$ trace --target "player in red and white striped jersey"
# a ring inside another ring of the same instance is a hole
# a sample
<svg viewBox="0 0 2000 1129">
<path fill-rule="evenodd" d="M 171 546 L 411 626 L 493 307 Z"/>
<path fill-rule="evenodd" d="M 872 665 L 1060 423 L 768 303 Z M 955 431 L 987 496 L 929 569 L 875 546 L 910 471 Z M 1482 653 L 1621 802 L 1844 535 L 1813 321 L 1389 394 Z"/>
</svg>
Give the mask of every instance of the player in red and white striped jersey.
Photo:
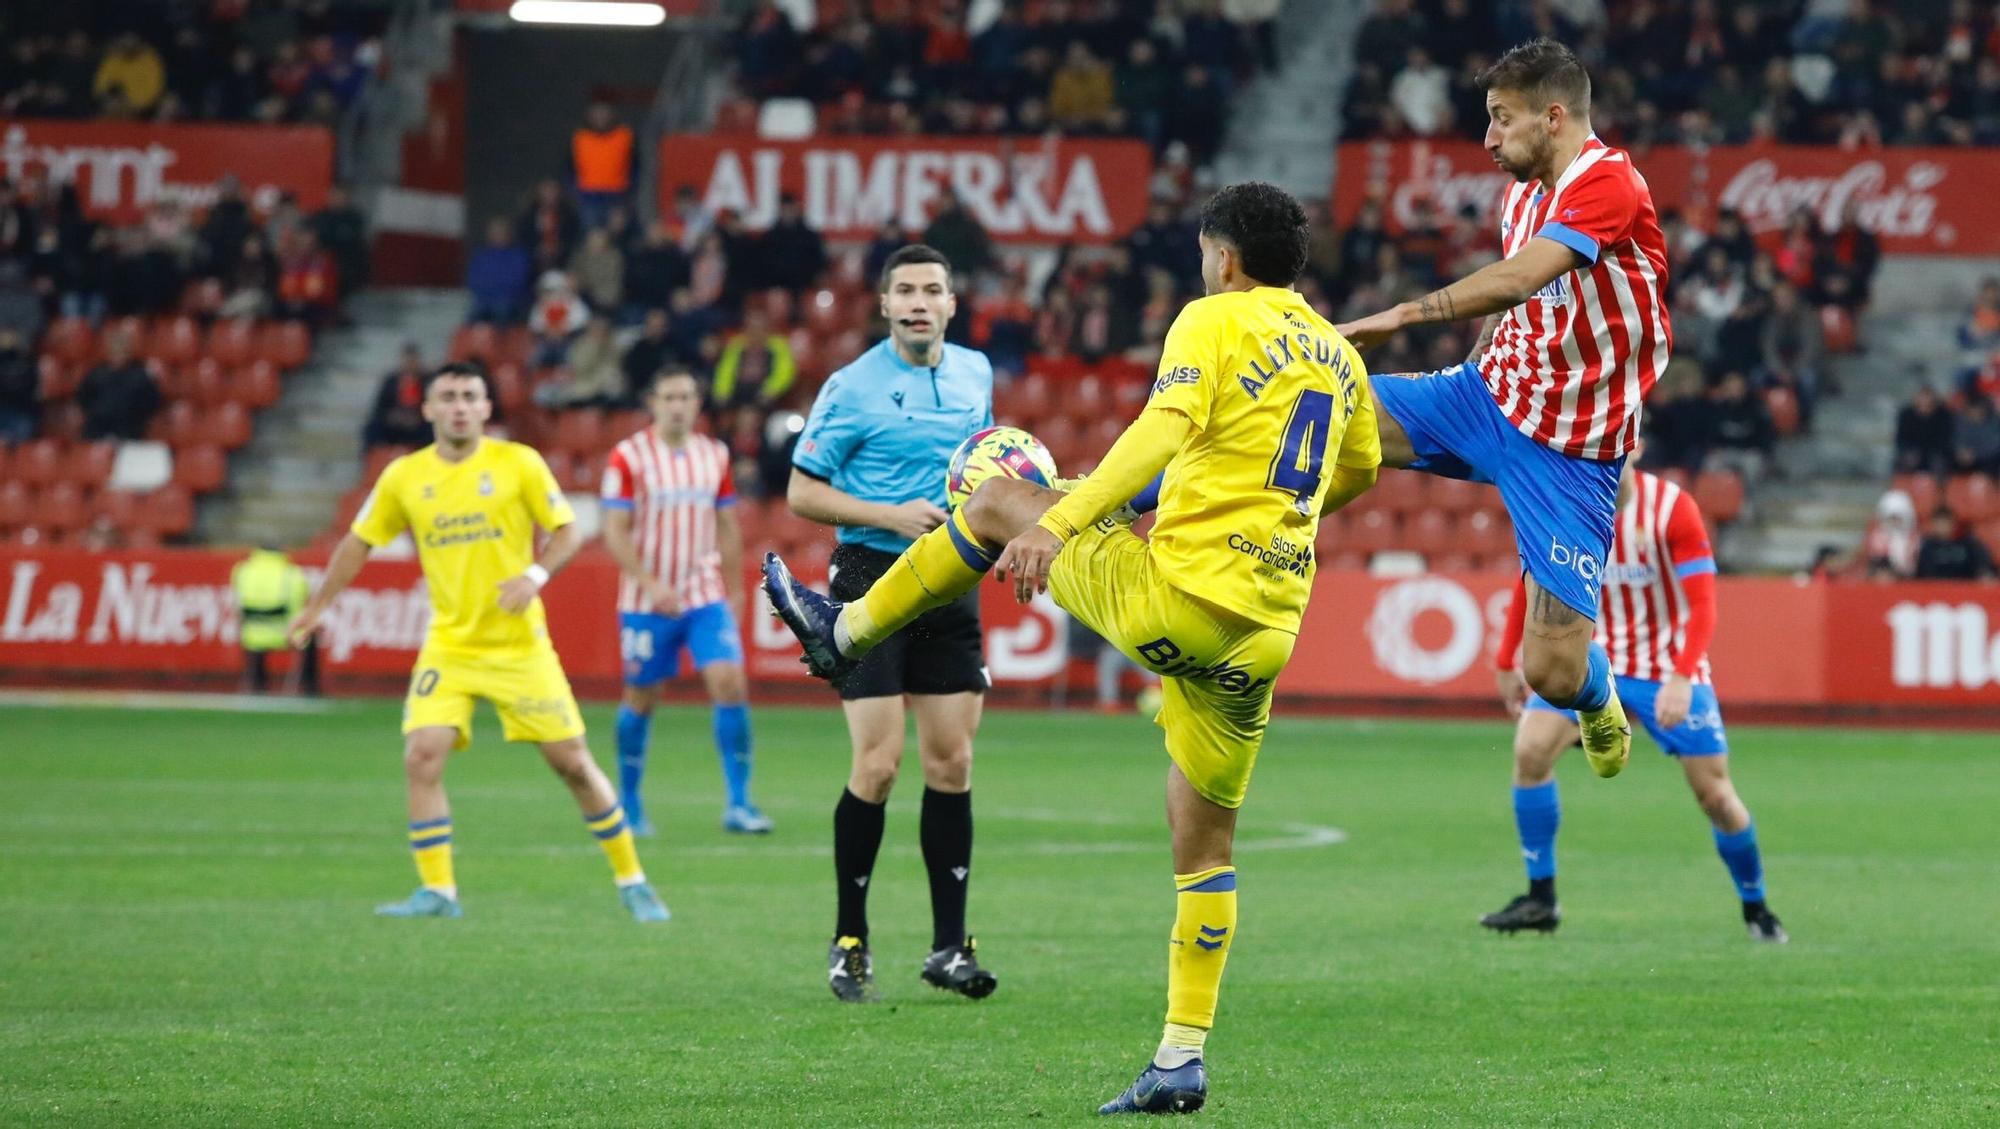
<svg viewBox="0 0 2000 1129">
<path fill-rule="evenodd" d="M 701 384 L 687 367 L 669 366 L 656 376 L 646 397 L 654 424 L 618 443 L 607 463 L 601 491 L 606 545 L 622 571 L 617 607 L 626 687 L 617 722 L 621 794 L 628 818 L 641 835 L 652 833 L 640 798 L 653 708 L 661 684 L 679 673 L 679 654 L 685 647 L 704 681 L 713 704 L 713 731 L 728 794 L 722 826 L 734 832 L 766 833 L 772 824 L 749 800 L 750 734 L 742 644 L 733 611 L 743 600 L 742 533 L 735 515 L 736 498 L 727 446 L 692 430 L 701 408 Z"/>
<path fill-rule="evenodd" d="M 1648 188 L 1626 152 L 1606 146 L 1590 129 L 1590 78 L 1571 50 L 1545 38 L 1517 46 L 1481 75 L 1490 120 L 1484 142 L 1497 165 L 1516 178 L 1501 207 L 1502 259 L 1426 297 L 1339 327 L 1354 344 L 1365 349 L 1410 326 L 1488 316 L 1479 346 L 1464 364 L 1436 373 L 1373 376 L 1384 464 L 1497 484 L 1514 525 L 1532 611 L 1524 667 L 1527 682 L 1544 698 L 1578 710 L 1590 765 L 1601 776 L 1615 775 L 1629 758 L 1630 732 L 1603 649 L 1591 642 L 1603 564 L 1610 545 L 1620 470 L 1636 437 L 1641 402 L 1667 364 L 1673 337 L 1665 297 L 1668 256 Z"/>
<path fill-rule="evenodd" d="M 1621 479 L 1615 541 L 1603 576 L 1602 609 L 1596 625 L 1596 641 L 1607 648 L 1622 700 L 1666 753 L 1678 759 L 1697 802 L 1711 822 L 1714 841 L 1736 887 L 1750 936 L 1759 941 L 1784 942 L 1786 932 L 1767 906 L 1755 827 L 1729 776 L 1726 735 L 1706 656 L 1716 623 L 1715 562 L 1705 525 L 1692 495 L 1668 480 L 1627 467 Z M 1553 932 L 1560 920 L 1554 889 L 1554 840 L 1561 815 L 1553 764 L 1579 736 L 1575 716 L 1528 692 L 1515 663 L 1525 617 L 1525 589 L 1518 584 L 1495 659 L 1502 701 L 1518 720 L 1514 746 L 1514 808 L 1530 890 L 1480 921 L 1489 928 L 1509 933 L 1524 929 Z"/>
</svg>

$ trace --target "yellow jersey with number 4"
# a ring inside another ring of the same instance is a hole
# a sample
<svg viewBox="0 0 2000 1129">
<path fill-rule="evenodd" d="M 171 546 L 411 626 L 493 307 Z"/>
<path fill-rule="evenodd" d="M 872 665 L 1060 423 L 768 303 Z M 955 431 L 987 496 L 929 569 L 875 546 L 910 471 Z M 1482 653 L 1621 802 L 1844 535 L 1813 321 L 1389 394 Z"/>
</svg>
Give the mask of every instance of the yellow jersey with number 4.
<svg viewBox="0 0 2000 1129">
<path fill-rule="evenodd" d="M 396 459 L 383 471 L 350 530 L 369 546 L 384 546 L 407 528 L 415 542 L 433 608 L 426 647 L 458 652 L 525 650 L 547 643 L 546 615 L 538 596 L 521 615 L 506 613 L 498 605 L 500 583 L 523 573 L 534 560 L 535 526 L 552 531 L 574 521 L 573 511 L 544 460 L 534 448 L 486 437 L 469 457 L 454 463 L 440 458 L 434 445 Z"/>
<path fill-rule="evenodd" d="M 1267 626 L 1296 633 L 1311 590 L 1317 524 L 1335 465 L 1364 470 L 1380 465 L 1380 443 L 1362 361 L 1355 349 L 1295 291 L 1272 286 L 1206 296 L 1185 306 L 1167 335 L 1149 406 L 1178 410 L 1194 422 L 1194 432 L 1167 468 L 1150 545 L 1165 578 L 1180 590 Z"/>
</svg>

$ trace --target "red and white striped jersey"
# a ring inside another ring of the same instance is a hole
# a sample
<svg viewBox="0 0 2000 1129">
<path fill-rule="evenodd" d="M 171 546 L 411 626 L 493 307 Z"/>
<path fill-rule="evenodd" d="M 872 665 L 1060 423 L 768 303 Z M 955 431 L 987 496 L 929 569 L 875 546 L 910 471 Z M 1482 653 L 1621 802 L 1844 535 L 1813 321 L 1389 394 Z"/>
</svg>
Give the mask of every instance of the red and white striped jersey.
<svg viewBox="0 0 2000 1129">
<path fill-rule="evenodd" d="M 1706 653 L 1707 629 L 1697 632 L 1703 652 L 1691 670 L 1678 661 L 1688 646 L 1692 603 L 1686 585 L 1691 578 L 1715 573 L 1716 566 L 1705 525 L 1692 495 L 1672 482 L 1646 472 L 1636 472 L 1631 493 L 1619 509 L 1613 546 L 1602 576 L 1601 613 L 1597 620 L 1596 640 L 1607 649 L 1612 674 L 1659 682 L 1679 666 L 1692 682 L 1705 683 L 1712 679 Z"/>
<path fill-rule="evenodd" d="M 633 539 L 639 557 L 647 570 L 674 588 L 687 609 L 720 602 L 726 598 L 716 534 L 716 511 L 737 502 L 727 447 L 710 436 L 690 435 L 683 446 L 672 448 L 647 428 L 618 443 L 607 461 L 599 499 L 604 507 L 631 509 Z M 621 575 L 618 599 L 619 612 L 653 610 L 633 578 Z"/>
<path fill-rule="evenodd" d="M 1510 258 L 1536 236 L 1553 239 L 1588 259 L 1588 265 L 1559 277 L 1524 303 L 1504 312 L 1479 366 L 1490 392 L 1516 428 L 1538 442 L 1573 457 L 1605 461 L 1630 451 L 1637 434 L 1641 402 L 1668 364 L 1672 334 L 1666 297 L 1667 251 L 1648 186 L 1623 150 L 1609 148 L 1593 135 L 1550 193 L 1537 180 L 1509 187 L 1501 211 L 1502 252 Z"/>
</svg>

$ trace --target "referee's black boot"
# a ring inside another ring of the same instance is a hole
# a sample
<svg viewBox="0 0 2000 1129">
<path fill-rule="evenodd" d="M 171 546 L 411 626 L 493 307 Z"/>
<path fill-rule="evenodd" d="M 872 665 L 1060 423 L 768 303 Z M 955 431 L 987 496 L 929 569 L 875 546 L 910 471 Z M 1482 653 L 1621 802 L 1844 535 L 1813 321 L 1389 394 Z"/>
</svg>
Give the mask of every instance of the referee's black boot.
<svg viewBox="0 0 2000 1129">
<path fill-rule="evenodd" d="M 1500 910 L 1482 916 L 1479 921 L 1482 926 L 1503 934 L 1511 934 L 1522 931 L 1553 933 L 1560 926 L 1561 914 L 1556 903 L 1530 894 L 1524 894 L 1516 897 Z"/>
<path fill-rule="evenodd" d="M 979 965 L 976 958 L 976 941 L 968 935 L 962 945 L 945 947 L 930 954 L 924 963 L 921 974 L 923 980 L 935 987 L 974 999 L 982 999 L 992 994 L 997 986 L 997 976 Z"/>
<path fill-rule="evenodd" d="M 854 937 L 837 937 L 828 949 L 829 985 L 834 995 L 843 1002 L 859 1003 L 873 1001 L 876 997 L 872 967 L 872 957 L 864 940 Z"/>
<path fill-rule="evenodd" d="M 813 676 L 830 681 L 840 677 L 858 665 L 858 660 L 843 656 L 835 642 L 834 629 L 843 605 L 801 584 L 776 553 L 767 553 L 764 559 L 762 585 L 771 607 L 785 625 L 801 642 L 804 653 L 801 660 Z"/>
</svg>

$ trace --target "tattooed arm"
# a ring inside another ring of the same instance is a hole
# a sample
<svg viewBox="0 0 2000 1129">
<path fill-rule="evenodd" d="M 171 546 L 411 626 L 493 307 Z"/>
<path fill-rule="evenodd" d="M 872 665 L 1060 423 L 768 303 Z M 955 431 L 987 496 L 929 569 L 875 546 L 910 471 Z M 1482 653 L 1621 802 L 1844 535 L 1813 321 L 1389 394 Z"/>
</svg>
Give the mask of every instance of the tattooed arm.
<svg viewBox="0 0 2000 1129">
<path fill-rule="evenodd" d="M 1548 238 L 1534 238 L 1511 257 L 1491 263 L 1463 279 L 1412 302 L 1405 302 L 1389 310 L 1337 328 L 1359 348 L 1368 348 L 1409 327 L 1498 314 L 1521 304 L 1554 280 L 1586 263 L 1575 250 Z"/>
</svg>

